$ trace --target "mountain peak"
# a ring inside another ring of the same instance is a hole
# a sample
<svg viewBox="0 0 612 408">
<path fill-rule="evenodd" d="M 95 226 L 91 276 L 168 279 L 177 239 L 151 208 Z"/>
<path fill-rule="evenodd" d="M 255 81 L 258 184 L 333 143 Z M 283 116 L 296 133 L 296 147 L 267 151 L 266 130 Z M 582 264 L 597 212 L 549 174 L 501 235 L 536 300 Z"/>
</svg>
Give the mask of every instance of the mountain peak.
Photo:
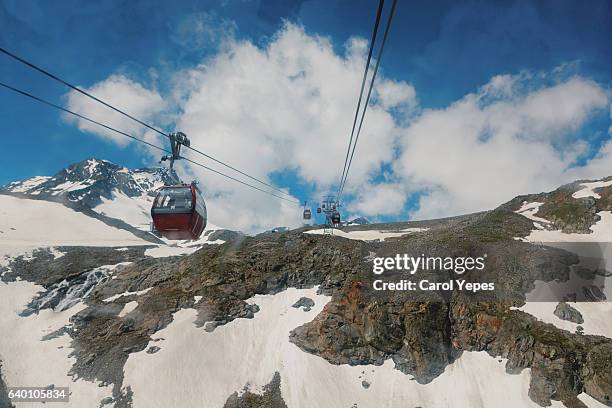
<svg viewBox="0 0 612 408">
<path fill-rule="evenodd" d="M 36 176 L 20 181 L 12 182 L 0 188 L 0 192 L 24 195 L 42 199 L 65 199 L 71 202 L 78 202 L 86 207 L 93 208 L 102 203 L 104 199 L 112 199 L 113 193 L 120 193 L 129 197 L 152 196 L 157 189 L 166 184 L 175 184 L 181 181 L 174 171 L 166 168 L 151 168 L 129 169 L 106 160 L 94 158 L 89 158 L 78 162 L 74 163 L 59 171 L 54 176 Z"/>
</svg>

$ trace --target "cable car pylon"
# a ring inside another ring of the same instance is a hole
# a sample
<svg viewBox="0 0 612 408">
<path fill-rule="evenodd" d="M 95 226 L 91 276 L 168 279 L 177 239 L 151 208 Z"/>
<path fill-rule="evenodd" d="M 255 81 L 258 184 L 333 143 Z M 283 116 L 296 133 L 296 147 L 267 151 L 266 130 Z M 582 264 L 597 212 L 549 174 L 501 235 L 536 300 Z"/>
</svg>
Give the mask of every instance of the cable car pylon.
<svg viewBox="0 0 612 408">
<path fill-rule="evenodd" d="M 341 223 L 341 218 L 339 210 L 340 205 L 338 201 L 336 200 L 336 196 L 333 195 L 323 196 L 320 205 L 317 209 L 317 213 L 325 213 L 325 224 L 324 233 L 329 233 L 333 234 L 333 229 L 339 227 Z"/>
</svg>

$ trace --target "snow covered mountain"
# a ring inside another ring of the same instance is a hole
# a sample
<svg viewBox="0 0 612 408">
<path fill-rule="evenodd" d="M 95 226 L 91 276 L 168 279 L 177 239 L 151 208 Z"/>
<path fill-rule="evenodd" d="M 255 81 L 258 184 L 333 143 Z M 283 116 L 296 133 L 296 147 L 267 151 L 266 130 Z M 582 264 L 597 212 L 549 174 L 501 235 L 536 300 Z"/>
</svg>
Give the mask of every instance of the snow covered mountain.
<svg viewBox="0 0 612 408">
<path fill-rule="evenodd" d="M 150 208 L 157 189 L 165 184 L 175 184 L 180 181 L 176 173 L 166 168 L 146 168 L 131 170 L 104 160 L 89 159 L 73 164 L 52 176 L 37 176 L 21 181 L 12 182 L 0 189 L 0 193 L 8 193 L 30 198 L 61 202 L 73 208 L 83 208 L 90 209 L 102 215 L 121 220 L 132 226 L 145 231 L 149 231 L 150 213 Z"/>
<path fill-rule="evenodd" d="M 610 296 L 609 253 L 602 254 L 608 263 L 591 268 L 555 247 L 555 243 L 612 243 L 612 178 L 575 182 L 551 192 L 521 196 L 491 211 L 440 220 L 346 226 L 332 235 L 315 228 L 246 237 L 229 231 L 208 229 L 200 241 L 175 243 L 147 241 L 148 200 L 165 175 L 154 170 L 128 170 L 104 161 L 90 160 L 72 166 L 53 177 L 38 177 L 5 186 L 0 195 L 0 332 L 11 335 L 0 335 L 0 406 L 7 405 L 6 386 L 70 386 L 71 396 L 67 407 L 140 408 L 177 406 L 182 407 L 358 408 L 419 406 L 432 407 L 612 407 L 612 310 L 609 302 L 523 302 L 542 282 L 563 283 L 571 274 L 589 278 L 584 285 L 593 294 Z M 423 253 L 456 251 L 460 249 L 489 254 L 505 293 L 515 294 L 510 302 L 466 302 L 462 293 L 418 299 L 404 291 L 380 296 L 369 291 L 373 258 L 394 256 L 407 248 Z"/>
</svg>

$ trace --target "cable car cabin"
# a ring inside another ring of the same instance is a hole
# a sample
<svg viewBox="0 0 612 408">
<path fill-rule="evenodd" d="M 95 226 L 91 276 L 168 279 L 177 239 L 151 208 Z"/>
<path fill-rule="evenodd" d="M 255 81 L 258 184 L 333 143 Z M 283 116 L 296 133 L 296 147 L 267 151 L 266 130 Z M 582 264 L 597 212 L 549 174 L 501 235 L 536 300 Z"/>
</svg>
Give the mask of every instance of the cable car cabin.
<svg viewBox="0 0 612 408">
<path fill-rule="evenodd" d="M 317 213 L 319 214 L 323 211 L 322 210 L 319 206 L 317 209 Z"/>
<path fill-rule="evenodd" d="M 179 240 L 194 240 L 199 238 L 203 231 L 207 223 L 207 212 L 204 200 L 199 191 L 194 183 L 190 185 L 186 184 L 174 186 L 165 186 L 160 189 L 154 201 L 151 213 L 155 229 L 164 237 L 168 239 Z"/>
<path fill-rule="evenodd" d="M 340 213 L 337 211 L 333 211 L 331 215 L 331 221 L 333 225 L 339 225 L 341 221 Z"/>
<path fill-rule="evenodd" d="M 303 213 L 303 219 L 306 220 L 310 220 L 312 216 L 311 210 L 309 209 L 305 209 Z"/>
</svg>

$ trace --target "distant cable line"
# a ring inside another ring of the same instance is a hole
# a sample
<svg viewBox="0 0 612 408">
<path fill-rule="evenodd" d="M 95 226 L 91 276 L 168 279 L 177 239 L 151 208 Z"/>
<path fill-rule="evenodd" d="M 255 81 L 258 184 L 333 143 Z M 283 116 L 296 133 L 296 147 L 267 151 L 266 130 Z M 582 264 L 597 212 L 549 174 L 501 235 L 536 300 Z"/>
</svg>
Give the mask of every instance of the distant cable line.
<svg viewBox="0 0 612 408">
<path fill-rule="evenodd" d="M 258 179 L 230 165 L 222 162 L 215 158 L 197 149 L 190 146 L 184 145 L 184 147 L 212 160 L 245 176 L 266 186 L 283 194 L 290 196 L 287 192 L 272 185 L 264 181 Z"/>
<path fill-rule="evenodd" d="M 137 118 L 95 96 L 88 92 L 76 86 L 23 58 L 18 56 L 11 52 L 1 47 L 0 48 L 0 52 L 39 72 L 56 81 L 64 85 L 121 114 L 133 120 L 143 126 L 165 137 L 169 138 L 169 135 Z M 283 190 L 278 188 L 267 182 L 259 179 L 250 175 L 245 172 L 240 170 L 235 167 L 213 157 L 195 148 L 185 145 L 185 147 L 210 159 L 250 179 L 275 190 L 287 196 L 291 197 L 291 195 Z"/>
<path fill-rule="evenodd" d="M 131 139 L 147 145 L 161 151 L 168 153 L 172 153 L 171 151 L 141 139 L 85 116 L 65 108 L 29 93 L 11 86 L 0 81 L 0 86 L 26 97 L 30 98 L 43 104 L 73 115 L 91 123 L 92 123 Z M 186 157 L 181 157 L 182 159 L 229 179 L 256 190 L 295 204 L 301 205 L 301 202 L 283 197 L 250 184 L 202 164 Z"/>
<path fill-rule="evenodd" d="M 211 168 L 207 166 L 188 158 L 182 156 L 181 159 L 185 160 L 191 163 L 201 167 L 239 183 L 275 197 L 301 206 L 301 202 L 296 200 L 289 199 L 285 197 L 281 196 L 252 185 L 243 181 Z"/>
<path fill-rule="evenodd" d="M 384 4 L 384 0 L 379 0 L 379 2 L 375 22 L 371 36 L 370 44 L 362 81 L 360 91 L 358 102 L 351 131 L 342 173 L 336 202 L 340 200 L 340 189 L 343 183 L 345 177 L 345 173 L 347 169 L 347 164 L 354 136 L 355 129 L 363 95 L 365 85 L 370 64 L 372 54 L 383 9 Z"/>
<path fill-rule="evenodd" d="M 375 69 L 374 69 L 364 107 L 361 117 L 357 133 L 355 138 L 355 142 L 353 146 L 345 175 L 340 187 L 337 201 L 340 201 L 346 183 L 356 147 L 360 134 L 367 109 L 375 80 L 384 49 L 394 14 L 397 2 L 397 0 L 393 0 L 383 38 L 376 61 Z"/>
</svg>

